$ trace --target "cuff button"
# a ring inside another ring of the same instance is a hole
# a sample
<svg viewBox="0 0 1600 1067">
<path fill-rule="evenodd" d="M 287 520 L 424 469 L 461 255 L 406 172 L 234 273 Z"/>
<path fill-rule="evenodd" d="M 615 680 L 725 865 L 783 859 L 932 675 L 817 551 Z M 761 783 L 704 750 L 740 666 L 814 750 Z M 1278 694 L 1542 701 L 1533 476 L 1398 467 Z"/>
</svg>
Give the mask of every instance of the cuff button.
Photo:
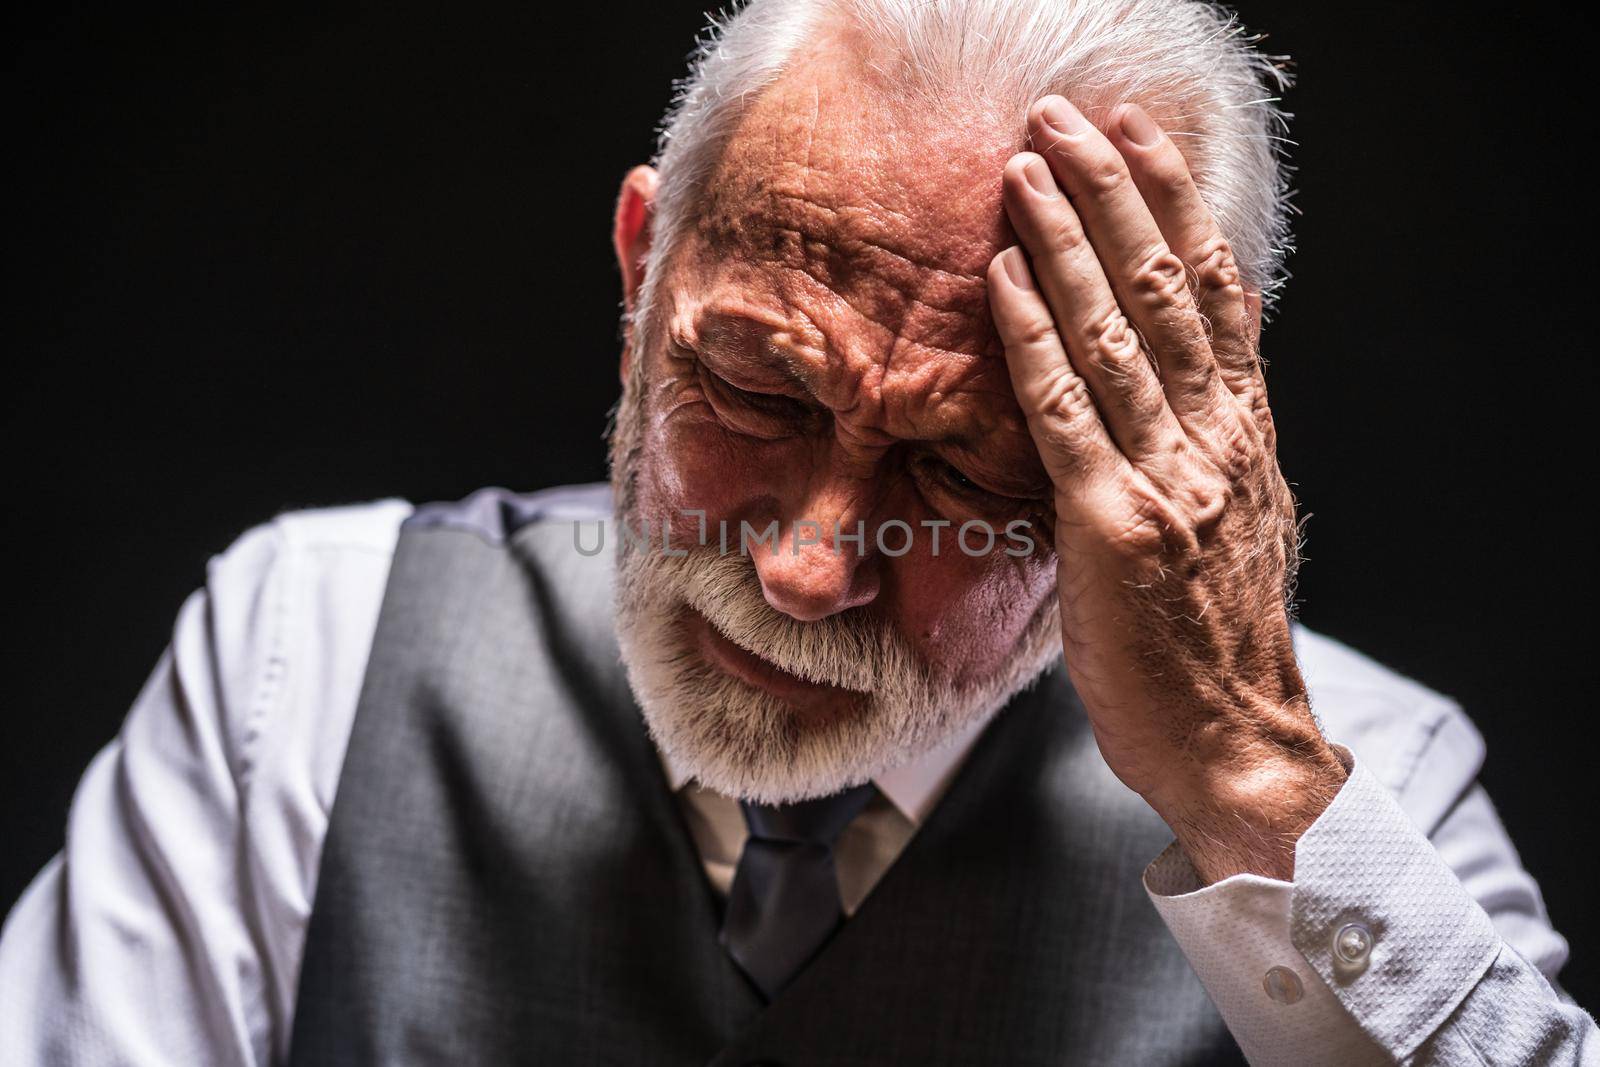
<svg viewBox="0 0 1600 1067">
<path fill-rule="evenodd" d="M 1282 966 L 1274 966 L 1267 971 L 1263 980 L 1263 987 L 1268 997 L 1275 1002 L 1287 1005 L 1294 1004 L 1302 998 L 1304 992 L 1302 982 L 1294 971 Z"/>
<path fill-rule="evenodd" d="M 1338 929 L 1333 938 L 1333 952 L 1339 962 L 1351 967 L 1361 966 L 1366 963 L 1373 945 L 1373 937 L 1369 929 L 1361 923 L 1347 923 Z"/>
</svg>

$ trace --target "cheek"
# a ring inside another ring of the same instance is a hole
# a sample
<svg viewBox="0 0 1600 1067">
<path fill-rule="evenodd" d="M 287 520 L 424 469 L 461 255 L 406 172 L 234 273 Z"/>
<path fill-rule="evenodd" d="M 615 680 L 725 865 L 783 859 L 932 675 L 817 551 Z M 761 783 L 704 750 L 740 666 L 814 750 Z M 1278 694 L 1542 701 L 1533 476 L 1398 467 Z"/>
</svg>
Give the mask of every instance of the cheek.
<svg viewBox="0 0 1600 1067">
<path fill-rule="evenodd" d="M 1008 660 L 1033 617 L 1054 593 L 1055 559 L 1034 531 L 1034 554 L 1021 558 L 1008 557 L 999 549 L 987 556 L 972 559 L 941 539 L 940 555 L 910 554 L 892 562 L 891 603 L 884 605 L 926 662 L 949 671 L 956 682 L 987 678 Z"/>
<path fill-rule="evenodd" d="M 774 473 L 810 463 L 810 456 L 792 442 L 765 442 L 733 437 L 705 412 L 703 404 L 680 409 L 652 423 L 647 431 L 642 458 L 639 502 L 642 513 L 656 524 L 664 519 L 686 532 L 691 542 L 698 533 L 699 517 L 681 514 L 686 511 L 704 512 L 713 544 L 718 521 L 726 521 L 735 538 L 739 519 L 752 517 L 752 504 L 772 495 Z"/>
</svg>

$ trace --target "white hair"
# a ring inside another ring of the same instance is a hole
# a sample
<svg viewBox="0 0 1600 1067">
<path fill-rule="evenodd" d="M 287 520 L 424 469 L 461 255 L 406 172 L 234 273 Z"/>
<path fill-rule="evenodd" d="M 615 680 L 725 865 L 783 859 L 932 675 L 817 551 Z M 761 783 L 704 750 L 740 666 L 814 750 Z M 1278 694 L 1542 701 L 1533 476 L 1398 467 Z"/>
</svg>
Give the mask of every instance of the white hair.
<svg viewBox="0 0 1600 1067">
<path fill-rule="evenodd" d="M 660 176 L 649 261 L 662 264 L 694 221 L 723 148 L 745 107 L 783 72 L 794 56 L 829 30 L 841 34 L 898 91 L 924 101 L 965 101 L 1016 125 L 1020 147 L 1028 107 L 1051 93 L 1067 96 L 1093 120 L 1124 100 L 1146 106 L 1181 145 L 1204 199 L 1230 242 L 1245 284 L 1268 299 L 1286 276 L 1283 263 L 1288 246 L 1285 117 L 1275 97 L 1289 83 L 1280 58 L 1263 55 L 1231 14 L 1202 0 L 752 0 L 731 14 L 711 21 L 662 125 L 656 164 Z M 650 316 L 659 270 L 646 270 L 637 323 Z"/>
</svg>

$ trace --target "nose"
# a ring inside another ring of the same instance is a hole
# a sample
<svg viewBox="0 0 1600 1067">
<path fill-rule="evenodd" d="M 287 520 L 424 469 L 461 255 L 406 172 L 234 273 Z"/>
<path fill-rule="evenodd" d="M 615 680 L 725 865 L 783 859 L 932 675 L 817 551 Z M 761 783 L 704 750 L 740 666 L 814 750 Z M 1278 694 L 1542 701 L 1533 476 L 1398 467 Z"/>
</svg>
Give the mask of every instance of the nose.
<svg viewBox="0 0 1600 1067">
<path fill-rule="evenodd" d="M 878 595 L 880 587 L 873 532 L 865 518 L 870 509 L 860 486 L 814 493 L 806 506 L 790 516 L 781 517 L 778 539 L 751 550 L 765 599 L 775 609 L 800 621 L 815 621 L 873 601 Z"/>
</svg>

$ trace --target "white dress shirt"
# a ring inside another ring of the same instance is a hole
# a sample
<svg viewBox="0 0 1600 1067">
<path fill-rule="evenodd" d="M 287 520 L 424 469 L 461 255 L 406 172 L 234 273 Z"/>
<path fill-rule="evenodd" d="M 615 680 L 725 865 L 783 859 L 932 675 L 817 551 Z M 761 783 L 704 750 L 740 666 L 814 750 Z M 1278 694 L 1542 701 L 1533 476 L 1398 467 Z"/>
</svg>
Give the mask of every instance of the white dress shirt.
<svg viewBox="0 0 1600 1067">
<path fill-rule="evenodd" d="M 0 1064 L 255 1065 L 286 1057 L 298 972 L 321 852 L 399 526 L 411 505 L 388 501 L 285 514 L 247 533 L 208 564 L 206 584 L 181 606 L 172 640 L 134 704 L 119 735 L 90 764 L 71 803 L 65 847 L 24 893 L 0 932 Z M 1300 630 L 1296 644 L 1314 699 L 1359 710 L 1327 725 L 1353 773 L 1298 848 L 1294 884 L 1243 874 L 1203 888 L 1175 845 L 1151 863 L 1144 886 L 1246 1054 L 1257 1063 L 1497 1062 L 1521 1049 L 1557 1050 L 1565 1059 L 1600 1063 L 1593 1022 L 1550 986 L 1567 953 L 1476 777 L 1483 742 L 1454 704 L 1328 639 Z M 970 732 L 916 763 L 877 778 L 880 793 L 838 843 L 841 897 L 852 912 L 934 808 L 976 737 Z M 737 804 L 699 787 L 666 764 L 710 880 L 725 892 L 746 833 Z"/>
</svg>

